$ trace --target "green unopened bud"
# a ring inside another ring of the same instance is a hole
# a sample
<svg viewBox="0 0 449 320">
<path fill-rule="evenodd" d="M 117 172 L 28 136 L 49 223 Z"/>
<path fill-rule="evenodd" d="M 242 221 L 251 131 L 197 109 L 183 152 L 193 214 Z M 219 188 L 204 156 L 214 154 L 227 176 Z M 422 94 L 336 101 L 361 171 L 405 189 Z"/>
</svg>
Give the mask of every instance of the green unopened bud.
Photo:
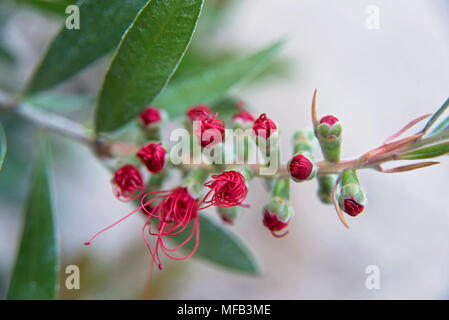
<svg viewBox="0 0 449 320">
<path fill-rule="evenodd" d="M 287 232 L 278 235 L 278 232 L 286 228 L 294 214 L 294 210 L 289 201 L 290 197 L 290 179 L 286 178 L 276 179 L 274 182 L 270 201 L 263 209 L 263 224 L 271 231 L 273 235 L 277 237 L 281 237 L 287 234 Z"/>
<path fill-rule="evenodd" d="M 319 175 L 318 178 L 318 186 L 319 184 L 318 195 L 320 201 L 326 204 L 331 204 L 333 203 L 332 194 L 333 188 L 335 184 L 337 177 L 334 175 Z"/>
<path fill-rule="evenodd" d="M 356 216 L 363 212 L 367 202 L 364 192 L 362 188 L 358 179 L 357 174 L 355 170 L 344 170 L 341 176 L 341 184 L 339 192 L 338 199 L 339 205 L 342 210 L 351 216 Z"/>
<path fill-rule="evenodd" d="M 272 197 L 270 201 L 263 209 L 263 224 L 271 231 L 274 236 L 279 237 L 286 235 L 288 231 L 278 235 L 278 232 L 285 229 L 288 225 L 292 218 L 294 214 L 294 210 L 288 201 L 282 198 L 278 197 Z"/>
<path fill-rule="evenodd" d="M 244 209 L 242 206 L 232 206 L 234 207 L 229 207 L 225 208 L 221 207 L 217 207 L 217 211 L 219 215 L 223 222 L 233 225 L 236 223 L 243 213 Z"/>
<path fill-rule="evenodd" d="M 183 182 L 184 187 L 186 187 L 189 193 L 192 197 L 196 199 L 199 198 L 204 188 L 204 183 L 208 175 L 207 171 L 200 168 L 196 168 L 189 172 L 189 173 L 186 177 Z"/>
<path fill-rule="evenodd" d="M 312 129 L 308 128 L 307 129 L 301 130 L 296 131 L 293 136 L 293 149 L 294 154 L 298 153 L 299 152 L 306 152 L 313 153 L 313 151 L 315 144 L 316 139 Z"/>
<path fill-rule="evenodd" d="M 322 118 L 321 119 L 316 129 L 316 134 L 321 147 L 321 149 L 326 160 L 330 162 L 338 162 L 340 159 L 341 146 L 342 130 L 342 126 L 339 120 L 335 116 L 329 115 Z"/>
</svg>

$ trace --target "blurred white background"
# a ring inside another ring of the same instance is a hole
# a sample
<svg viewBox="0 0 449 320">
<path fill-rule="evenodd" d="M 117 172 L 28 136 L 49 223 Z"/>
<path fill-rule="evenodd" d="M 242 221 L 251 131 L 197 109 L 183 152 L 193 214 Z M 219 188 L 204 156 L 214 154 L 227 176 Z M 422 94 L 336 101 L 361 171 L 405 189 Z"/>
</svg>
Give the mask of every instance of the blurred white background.
<svg viewBox="0 0 449 320">
<path fill-rule="evenodd" d="M 278 122 L 282 130 L 284 153 L 291 153 L 289 140 L 294 130 L 310 125 L 310 104 L 314 88 L 318 88 L 318 110 L 321 115 L 332 113 L 340 118 L 344 125 L 343 158 L 351 158 L 377 145 L 413 118 L 437 109 L 449 95 L 449 2 L 444 0 L 344 1 L 306 0 L 242 0 L 229 15 L 226 28 L 222 28 L 214 39 L 213 46 L 247 48 L 248 53 L 285 36 L 288 41 L 282 54 L 294 62 L 293 77 L 285 81 L 274 81 L 253 89 L 239 92 L 258 113 L 267 112 Z M 166 271 L 154 273 L 152 292 L 154 298 L 179 299 L 416 299 L 449 299 L 449 214 L 446 178 L 449 174 L 448 158 L 441 165 L 414 172 L 390 175 L 364 170 L 358 175 L 367 191 L 369 202 L 366 212 L 356 218 L 348 219 L 351 230 L 344 229 L 332 207 L 321 204 L 316 196 L 317 182 L 294 185 L 292 195 L 296 214 L 287 237 L 280 239 L 273 238 L 261 224 L 261 210 L 267 195 L 260 180 L 253 184 L 248 201 L 252 206 L 235 228 L 259 255 L 263 268 L 261 276 L 249 276 L 227 271 L 197 259 L 181 262 L 166 261 Z M 67 298 L 137 298 L 144 285 L 150 258 L 139 235 L 142 220 L 137 216 L 106 234 L 89 248 L 81 244 L 102 227 L 124 215 L 131 208 L 115 200 L 110 189 L 109 174 L 85 148 L 73 144 L 73 156 L 56 167 L 57 206 L 61 224 L 63 264 L 87 264 L 91 275 L 81 279 L 81 291 Z M 27 63 L 23 76 L 27 77 L 52 35 L 48 30 L 57 31 L 57 24 L 35 17 L 40 29 L 25 23 L 26 12 L 9 26 L 17 48 L 24 49 L 19 53 Z M 21 208 L 10 208 L 2 203 L 1 208 L 11 213 L 3 216 L 0 226 L 0 259 L 6 270 L 12 267 L 21 231 Z M 367 265 L 377 265 L 380 269 L 380 290 L 368 290 L 365 286 Z M 366 8 L 370 5 L 379 6 L 380 29 L 373 30 L 366 28 Z M 100 283 L 88 292 L 83 291 L 83 284 L 87 284 L 93 276 Z M 99 82 L 91 79 L 92 72 L 77 81 Z M 76 175 L 72 174 L 71 166 L 76 166 Z"/>
</svg>

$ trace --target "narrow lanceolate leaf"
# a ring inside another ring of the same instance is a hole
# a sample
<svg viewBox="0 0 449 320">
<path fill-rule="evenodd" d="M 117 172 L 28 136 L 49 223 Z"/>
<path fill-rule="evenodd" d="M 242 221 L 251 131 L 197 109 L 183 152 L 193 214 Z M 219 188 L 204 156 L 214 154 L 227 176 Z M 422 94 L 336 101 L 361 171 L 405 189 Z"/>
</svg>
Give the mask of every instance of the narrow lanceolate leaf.
<svg viewBox="0 0 449 320">
<path fill-rule="evenodd" d="M 400 156 L 400 159 L 414 160 L 425 159 L 433 158 L 441 156 L 449 153 L 449 142 L 445 142 L 445 143 L 436 144 L 431 146 L 412 151 Z"/>
<path fill-rule="evenodd" d="M 58 294 L 59 254 L 59 250 L 56 221 L 53 208 L 52 199 L 50 175 L 49 154 L 48 146 L 43 142 L 40 149 L 40 154 L 36 161 L 25 211 L 23 233 L 18 255 L 10 283 L 8 295 L 8 299 L 56 299 Z"/>
<path fill-rule="evenodd" d="M 258 274 L 260 270 L 257 260 L 254 255 L 248 247 L 237 235 L 225 227 L 205 216 L 200 216 L 199 246 L 195 254 L 196 257 L 200 257 L 224 267 L 248 273 Z M 182 242 L 185 238 L 185 234 L 190 235 L 191 223 L 181 235 L 173 237 L 175 241 Z M 194 241 L 192 240 L 185 245 L 186 250 L 189 251 L 193 249 Z"/>
<path fill-rule="evenodd" d="M 440 108 L 435 112 L 422 131 L 422 132 L 427 133 L 430 128 L 441 116 L 446 110 L 449 106 L 449 98 L 446 99 L 446 100 Z"/>
<path fill-rule="evenodd" d="M 203 0 L 151 0 L 141 11 L 125 35 L 116 53 L 106 77 L 99 97 L 99 101 L 96 112 L 96 128 L 97 132 L 111 131 L 119 128 L 135 117 L 144 109 L 146 105 L 151 103 L 164 87 L 176 69 L 190 42 L 200 14 Z"/>
<path fill-rule="evenodd" d="M 0 122 L 0 170 L 1 170 L 5 159 L 7 148 L 7 141 L 5 132 L 3 127 Z"/>
<path fill-rule="evenodd" d="M 148 0 L 84 0 L 79 8 L 80 25 L 80 29 L 68 29 L 64 24 L 61 30 L 50 45 L 46 55 L 34 75 L 26 90 L 26 94 L 32 93 L 46 89 L 63 81 L 75 75 L 97 59 L 105 55 L 114 49 L 119 43 L 122 36 L 126 29 L 132 22 L 135 16 Z"/>
<path fill-rule="evenodd" d="M 202 103 L 212 103 L 223 97 L 229 90 L 245 79 L 256 74 L 261 71 L 270 64 L 284 42 L 281 41 L 250 56 L 245 58 L 210 67 L 195 75 L 189 78 L 180 80 L 172 84 L 154 101 L 153 105 L 166 110 L 171 117 L 181 116 L 188 107 Z"/>
</svg>

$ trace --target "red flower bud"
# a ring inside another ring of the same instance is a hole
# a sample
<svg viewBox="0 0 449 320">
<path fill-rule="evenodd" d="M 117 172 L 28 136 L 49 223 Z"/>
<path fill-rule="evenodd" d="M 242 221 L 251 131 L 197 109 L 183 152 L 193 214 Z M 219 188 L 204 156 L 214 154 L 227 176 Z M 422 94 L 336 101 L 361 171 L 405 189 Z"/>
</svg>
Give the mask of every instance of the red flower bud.
<svg viewBox="0 0 449 320">
<path fill-rule="evenodd" d="M 355 217 L 356 216 L 362 212 L 363 212 L 364 208 L 364 205 L 361 204 L 354 200 L 356 199 L 352 198 L 350 199 L 345 199 L 344 202 L 344 211 L 351 216 Z"/>
<path fill-rule="evenodd" d="M 129 201 L 137 198 L 141 195 L 145 188 L 143 180 L 141 175 L 139 171 L 133 165 L 127 164 L 115 171 L 113 179 L 111 181 L 113 188 L 113 192 L 116 197 L 120 200 L 125 201 Z"/>
<path fill-rule="evenodd" d="M 244 103 L 242 100 L 238 105 L 239 112 L 233 115 L 231 119 L 233 120 L 231 121 L 239 121 L 244 124 L 247 123 L 251 123 L 255 121 L 255 119 L 253 115 L 249 112 L 244 110 L 243 107 Z"/>
<path fill-rule="evenodd" d="M 217 175 L 212 175 L 212 180 L 205 183 L 204 186 L 210 188 L 210 190 L 203 199 L 203 203 L 207 204 L 207 206 L 201 209 L 207 208 L 213 205 L 224 208 L 233 207 L 231 206 L 241 205 L 246 198 L 247 194 L 247 188 L 244 176 L 239 172 L 233 170 L 229 170 Z"/>
<path fill-rule="evenodd" d="M 212 147 L 216 144 L 224 141 L 225 131 L 225 125 L 223 121 L 216 118 L 218 114 L 217 112 L 214 117 L 202 116 L 199 117 L 200 125 L 198 134 L 200 138 L 201 142 L 201 146 L 204 148 L 208 148 Z M 221 136 L 221 141 L 215 137 L 217 137 L 216 132 Z M 211 130 L 208 132 L 206 131 Z"/>
<path fill-rule="evenodd" d="M 189 108 L 186 113 L 186 115 L 189 119 L 192 122 L 204 116 L 209 117 L 210 117 L 211 113 L 211 111 L 209 107 L 205 105 L 197 105 L 197 106 Z"/>
<path fill-rule="evenodd" d="M 288 166 L 288 170 L 291 176 L 294 180 L 299 182 L 307 180 L 313 176 L 314 165 L 309 158 L 301 153 L 296 155 L 289 161 Z"/>
<path fill-rule="evenodd" d="M 259 118 L 254 121 L 253 130 L 256 135 L 266 139 L 269 139 L 272 134 L 277 130 L 277 127 L 275 123 L 263 113 Z"/>
<path fill-rule="evenodd" d="M 137 157 L 139 157 L 143 164 L 147 167 L 150 172 L 155 173 L 159 173 L 163 168 L 165 163 L 165 159 L 166 151 L 162 145 L 162 143 L 150 143 L 142 148 L 137 154 Z"/>
<path fill-rule="evenodd" d="M 156 108 L 152 107 L 148 107 L 140 114 L 140 118 L 142 122 L 145 126 L 147 126 L 160 122 L 162 119 L 160 111 Z"/>
<path fill-rule="evenodd" d="M 277 214 L 273 214 L 271 213 L 266 209 L 264 212 L 263 223 L 271 232 L 275 237 L 282 237 L 284 236 L 289 232 L 287 231 L 281 234 L 277 234 L 276 232 L 282 230 L 288 226 L 289 220 L 285 222 L 280 220 Z"/>
<path fill-rule="evenodd" d="M 335 123 L 339 121 L 339 119 L 332 115 L 328 115 L 323 117 L 322 117 L 320 121 L 319 122 L 320 124 L 325 123 L 331 126 Z"/>
</svg>

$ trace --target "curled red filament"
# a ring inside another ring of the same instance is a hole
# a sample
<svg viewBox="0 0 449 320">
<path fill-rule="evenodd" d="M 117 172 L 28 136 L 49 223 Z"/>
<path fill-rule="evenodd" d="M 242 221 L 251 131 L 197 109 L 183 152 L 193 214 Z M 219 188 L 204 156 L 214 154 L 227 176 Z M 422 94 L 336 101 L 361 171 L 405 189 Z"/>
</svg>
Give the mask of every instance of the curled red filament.
<svg viewBox="0 0 449 320">
<path fill-rule="evenodd" d="M 142 194 L 145 188 L 144 184 L 143 179 L 138 169 L 133 166 L 134 165 L 127 164 L 116 170 L 113 177 L 111 181 L 114 195 L 121 201 L 128 201 L 139 198 Z"/>
<path fill-rule="evenodd" d="M 200 209 L 207 208 L 211 206 L 216 206 L 226 208 L 238 205 L 241 205 L 246 198 L 247 194 L 247 188 L 244 176 L 240 173 L 231 169 L 230 171 L 226 171 L 218 175 L 212 175 L 212 180 L 205 183 L 204 185 L 210 189 L 202 201 L 206 206 Z"/>
<path fill-rule="evenodd" d="M 263 223 L 271 232 L 273 236 L 278 237 L 278 238 L 283 237 L 288 234 L 289 231 L 287 230 L 284 232 L 280 234 L 277 232 L 282 230 L 288 226 L 289 221 L 285 222 L 280 220 L 276 214 L 272 214 L 267 210 L 265 210 L 264 214 Z"/>
<path fill-rule="evenodd" d="M 123 221 L 135 213 L 142 210 L 147 216 L 146 220 L 142 228 L 142 235 L 154 262 L 162 269 L 162 265 L 159 254 L 161 249 L 170 259 L 181 260 L 189 258 L 196 252 L 199 242 L 199 217 L 198 212 L 199 208 L 197 199 L 192 198 L 185 187 L 180 187 L 173 190 L 150 192 L 144 195 L 141 199 L 141 205 L 137 208 L 119 220 L 95 234 L 90 240 L 83 244 L 89 245 L 96 237 Z M 178 235 L 188 228 L 189 223 L 192 222 L 190 233 L 176 248 L 168 248 L 164 242 L 164 238 Z M 183 257 L 176 257 L 172 254 L 186 245 L 195 235 L 195 244 L 191 252 Z M 156 237 L 156 243 L 154 249 L 152 249 L 146 234 Z M 152 222 L 156 225 L 157 232 L 152 232 Z M 147 201 L 145 199 L 150 196 L 153 197 Z"/>
<path fill-rule="evenodd" d="M 289 171 L 292 177 L 298 180 L 302 181 L 308 179 L 313 169 L 313 165 L 311 161 L 305 156 L 301 154 L 298 154 L 292 158 L 289 164 Z"/>
<path fill-rule="evenodd" d="M 269 139 L 272 134 L 277 130 L 277 127 L 275 123 L 269 118 L 267 116 L 264 112 L 259 118 L 255 120 L 253 126 L 253 130 L 256 135 L 261 137 L 265 139 Z"/>
<path fill-rule="evenodd" d="M 331 115 L 327 115 L 327 116 L 322 117 L 320 121 L 320 124 L 325 123 L 329 125 L 330 126 L 331 126 L 335 123 L 339 121 L 335 116 Z"/>
<path fill-rule="evenodd" d="M 147 167 L 150 172 L 155 173 L 159 173 L 163 168 L 165 163 L 165 159 L 166 151 L 162 145 L 162 143 L 150 143 L 142 148 L 137 154 L 137 157 L 139 157 L 143 164 Z"/>
<path fill-rule="evenodd" d="M 345 199 L 344 202 L 344 211 L 349 215 L 354 217 L 360 214 L 364 209 L 364 205 L 361 204 L 356 201 L 352 198 L 348 199 Z"/>
<path fill-rule="evenodd" d="M 162 118 L 160 112 L 157 108 L 152 107 L 148 107 L 140 114 L 140 118 L 143 124 L 146 126 L 156 123 L 160 122 Z"/>
</svg>

